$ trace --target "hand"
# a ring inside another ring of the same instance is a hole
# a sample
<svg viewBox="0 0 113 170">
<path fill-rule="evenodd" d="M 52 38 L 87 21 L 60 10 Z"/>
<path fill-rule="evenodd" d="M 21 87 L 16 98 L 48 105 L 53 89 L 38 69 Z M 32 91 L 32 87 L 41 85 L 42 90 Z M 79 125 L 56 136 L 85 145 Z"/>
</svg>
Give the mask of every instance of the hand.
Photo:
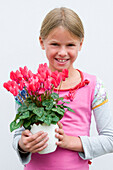
<svg viewBox="0 0 113 170">
<path fill-rule="evenodd" d="M 57 125 L 58 123 L 59 129 L 55 129 L 55 132 L 57 132 L 55 136 L 55 137 L 59 139 L 59 140 L 60 141 L 56 142 L 57 146 L 64 148 L 65 148 L 69 147 L 67 146 L 68 142 L 68 137 L 64 132 L 62 123 L 58 122 Z"/>
<path fill-rule="evenodd" d="M 24 130 L 26 131 L 23 131 L 20 139 L 18 145 L 19 143 L 19 147 L 24 151 L 34 153 L 41 151 L 46 148 L 48 144 L 45 142 L 47 142 L 49 138 L 47 137 L 47 133 L 41 132 L 41 131 L 35 134 L 33 134 L 28 130 Z"/>
<path fill-rule="evenodd" d="M 57 142 L 56 141 L 57 146 L 67 149 L 80 152 L 83 152 L 83 149 L 81 139 L 79 137 L 71 136 L 66 135 L 64 132 L 62 123 L 58 122 L 57 125 L 58 123 L 59 129 L 55 129 L 55 131 L 58 133 L 54 136 L 60 140 Z"/>
</svg>

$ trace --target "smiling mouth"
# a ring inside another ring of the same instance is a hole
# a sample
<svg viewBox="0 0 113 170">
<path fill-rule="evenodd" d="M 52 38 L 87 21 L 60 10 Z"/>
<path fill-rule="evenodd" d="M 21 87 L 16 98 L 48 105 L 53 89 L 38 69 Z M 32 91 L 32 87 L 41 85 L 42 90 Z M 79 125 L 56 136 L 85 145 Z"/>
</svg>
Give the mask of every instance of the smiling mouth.
<svg viewBox="0 0 113 170">
<path fill-rule="evenodd" d="M 54 59 L 61 63 L 63 63 L 69 60 L 70 59 L 58 59 L 56 58 Z"/>
</svg>

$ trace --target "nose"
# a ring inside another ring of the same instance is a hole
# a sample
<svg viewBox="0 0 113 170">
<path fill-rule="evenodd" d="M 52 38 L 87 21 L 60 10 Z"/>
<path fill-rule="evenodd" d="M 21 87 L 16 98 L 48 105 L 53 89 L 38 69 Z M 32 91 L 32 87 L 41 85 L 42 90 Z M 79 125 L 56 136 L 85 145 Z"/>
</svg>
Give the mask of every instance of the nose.
<svg viewBox="0 0 113 170">
<path fill-rule="evenodd" d="M 61 47 L 59 51 L 58 50 L 58 55 L 62 57 L 68 56 L 67 55 L 67 51 L 65 47 Z"/>
</svg>

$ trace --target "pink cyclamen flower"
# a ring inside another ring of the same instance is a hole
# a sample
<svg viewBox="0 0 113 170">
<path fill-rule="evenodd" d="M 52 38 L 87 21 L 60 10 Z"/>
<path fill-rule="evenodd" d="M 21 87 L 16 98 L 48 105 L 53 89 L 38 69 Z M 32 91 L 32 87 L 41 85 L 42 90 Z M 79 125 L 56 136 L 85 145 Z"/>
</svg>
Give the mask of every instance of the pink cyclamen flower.
<svg viewBox="0 0 113 170">
<path fill-rule="evenodd" d="M 9 80 L 7 83 L 6 81 L 3 85 L 4 89 L 5 87 L 7 91 L 9 91 L 10 85 L 9 81 L 10 82 Z"/>
<path fill-rule="evenodd" d="M 40 76 L 44 78 L 44 80 L 49 77 L 51 76 L 51 71 L 48 67 L 46 62 L 45 64 L 39 64 L 39 68 L 38 68 L 37 72 Z"/>
<path fill-rule="evenodd" d="M 31 70 L 28 71 L 28 76 L 29 78 L 33 77 L 33 74 Z"/>
<path fill-rule="evenodd" d="M 22 80 L 23 76 L 19 70 L 18 70 L 15 72 L 11 71 L 10 74 L 10 79 L 16 81 L 18 83 Z"/>
<path fill-rule="evenodd" d="M 15 96 L 17 96 L 19 92 L 19 86 L 15 81 L 11 81 L 10 92 Z"/>
<path fill-rule="evenodd" d="M 25 85 L 25 81 L 21 81 L 19 85 L 19 90 L 21 90 L 22 91 L 26 84 Z"/>
<path fill-rule="evenodd" d="M 44 83 L 44 82 L 46 79 L 46 75 L 43 73 L 39 74 L 37 74 L 38 78 L 40 83 Z"/>
<path fill-rule="evenodd" d="M 20 67 L 19 68 L 20 71 L 24 78 L 25 79 L 29 78 L 28 77 L 28 70 L 27 66 L 24 66 L 24 68 Z"/>
<path fill-rule="evenodd" d="M 54 87 L 57 88 L 58 86 L 58 85 L 55 79 L 52 79 L 51 81 L 51 85 L 52 83 Z"/>
<path fill-rule="evenodd" d="M 16 74 L 14 73 L 16 72 L 11 71 L 10 74 L 10 79 L 15 81 L 17 78 Z"/>
<path fill-rule="evenodd" d="M 3 84 L 4 88 L 5 88 L 9 91 L 15 96 L 17 96 L 19 92 L 19 88 L 17 83 L 16 82 L 12 80 L 13 81 L 9 81 Z"/>
<path fill-rule="evenodd" d="M 16 85 L 15 87 L 10 87 L 10 92 L 15 96 L 17 96 L 19 93 L 19 89 Z"/>
<path fill-rule="evenodd" d="M 9 91 L 15 96 L 19 93 L 19 90 L 22 91 L 24 87 L 28 92 L 30 95 L 34 95 L 38 94 L 43 91 L 43 94 L 45 90 L 50 90 L 52 87 L 53 85 L 56 89 L 59 86 L 63 79 L 63 82 L 68 76 L 68 70 L 66 69 L 62 70 L 62 72 L 55 71 L 53 72 L 48 68 L 47 63 L 44 64 L 40 64 L 36 74 L 33 74 L 31 70 L 28 70 L 27 66 L 24 66 L 24 68 L 20 67 L 19 66 L 19 70 L 16 70 L 16 72 L 11 71 L 10 74 L 10 79 L 13 81 L 8 81 L 8 82 L 3 84 L 4 88 L 5 88 Z"/>
<path fill-rule="evenodd" d="M 47 78 L 51 76 L 52 72 L 51 74 L 51 70 L 47 69 L 46 72 L 46 76 Z"/>
<path fill-rule="evenodd" d="M 58 75 L 58 71 L 57 70 L 53 72 L 52 71 L 51 76 L 52 78 L 56 79 Z"/>
<path fill-rule="evenodd" d="M 40 83 L 38 82 L 35 83 L 36 91 L 38 91 L 40 87 Z"/>
<path fill-rule="evenodd" d="M 62 79 L 62 77 L 63 77 L 61 72 L 59 72 L 56 78 L 57 85 L 59 85 L 61 83 Z"/>
<path fill-rule="evenodd" d="M 19 70 L 18 69 L 15 73 L 17 78 L 16 82 L 18 83 L 22 80 L 23 76 Z"/>
<path fill-rule="evenodd" d="M 31 83 L 30 82 L 28 89 L 32 92 L 36 92 L 36 89 L 35 84 Z"/>
<path fill-rule="evenodd" d="M 62 72 L 63 78 L 62 76 L 63 80 L 64 82 L 67 77 L 68 79 L 68 70 L 67 69 L 63 69 Z"/>
<path fill-rule="evenodd" d="M 51 84 L 51 80 L 47 79 L 46 80 L 44 83 L 44 86 L 45 90 L 50 90 L 52 88 Z"/>
</svg>

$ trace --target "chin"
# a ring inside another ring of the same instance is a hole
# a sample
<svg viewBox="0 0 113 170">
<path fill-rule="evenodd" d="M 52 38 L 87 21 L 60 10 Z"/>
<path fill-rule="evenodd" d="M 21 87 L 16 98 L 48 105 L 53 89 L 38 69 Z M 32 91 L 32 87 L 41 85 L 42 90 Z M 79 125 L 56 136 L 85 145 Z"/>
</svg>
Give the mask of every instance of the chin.
<svg viewBox="0 0 113 170">
<path fill-rule="evenodd" d="M 68 69 L 68 67 L 62 67 L 58 68 L 57 66 L 56 71 L 57 69 L 60 73 L 63 69 Z"/>
<path fill-rule="evenodd" d="M 50 71 L 56 71 L 56 69 L 59 73 L 60 72 L 64 69 L 69 69 L 69 66 L 68 65 L 62 66 L 54 65 L 54 68 L 53 66 L 49 68 L 52 70 Z"/>
</svg>

